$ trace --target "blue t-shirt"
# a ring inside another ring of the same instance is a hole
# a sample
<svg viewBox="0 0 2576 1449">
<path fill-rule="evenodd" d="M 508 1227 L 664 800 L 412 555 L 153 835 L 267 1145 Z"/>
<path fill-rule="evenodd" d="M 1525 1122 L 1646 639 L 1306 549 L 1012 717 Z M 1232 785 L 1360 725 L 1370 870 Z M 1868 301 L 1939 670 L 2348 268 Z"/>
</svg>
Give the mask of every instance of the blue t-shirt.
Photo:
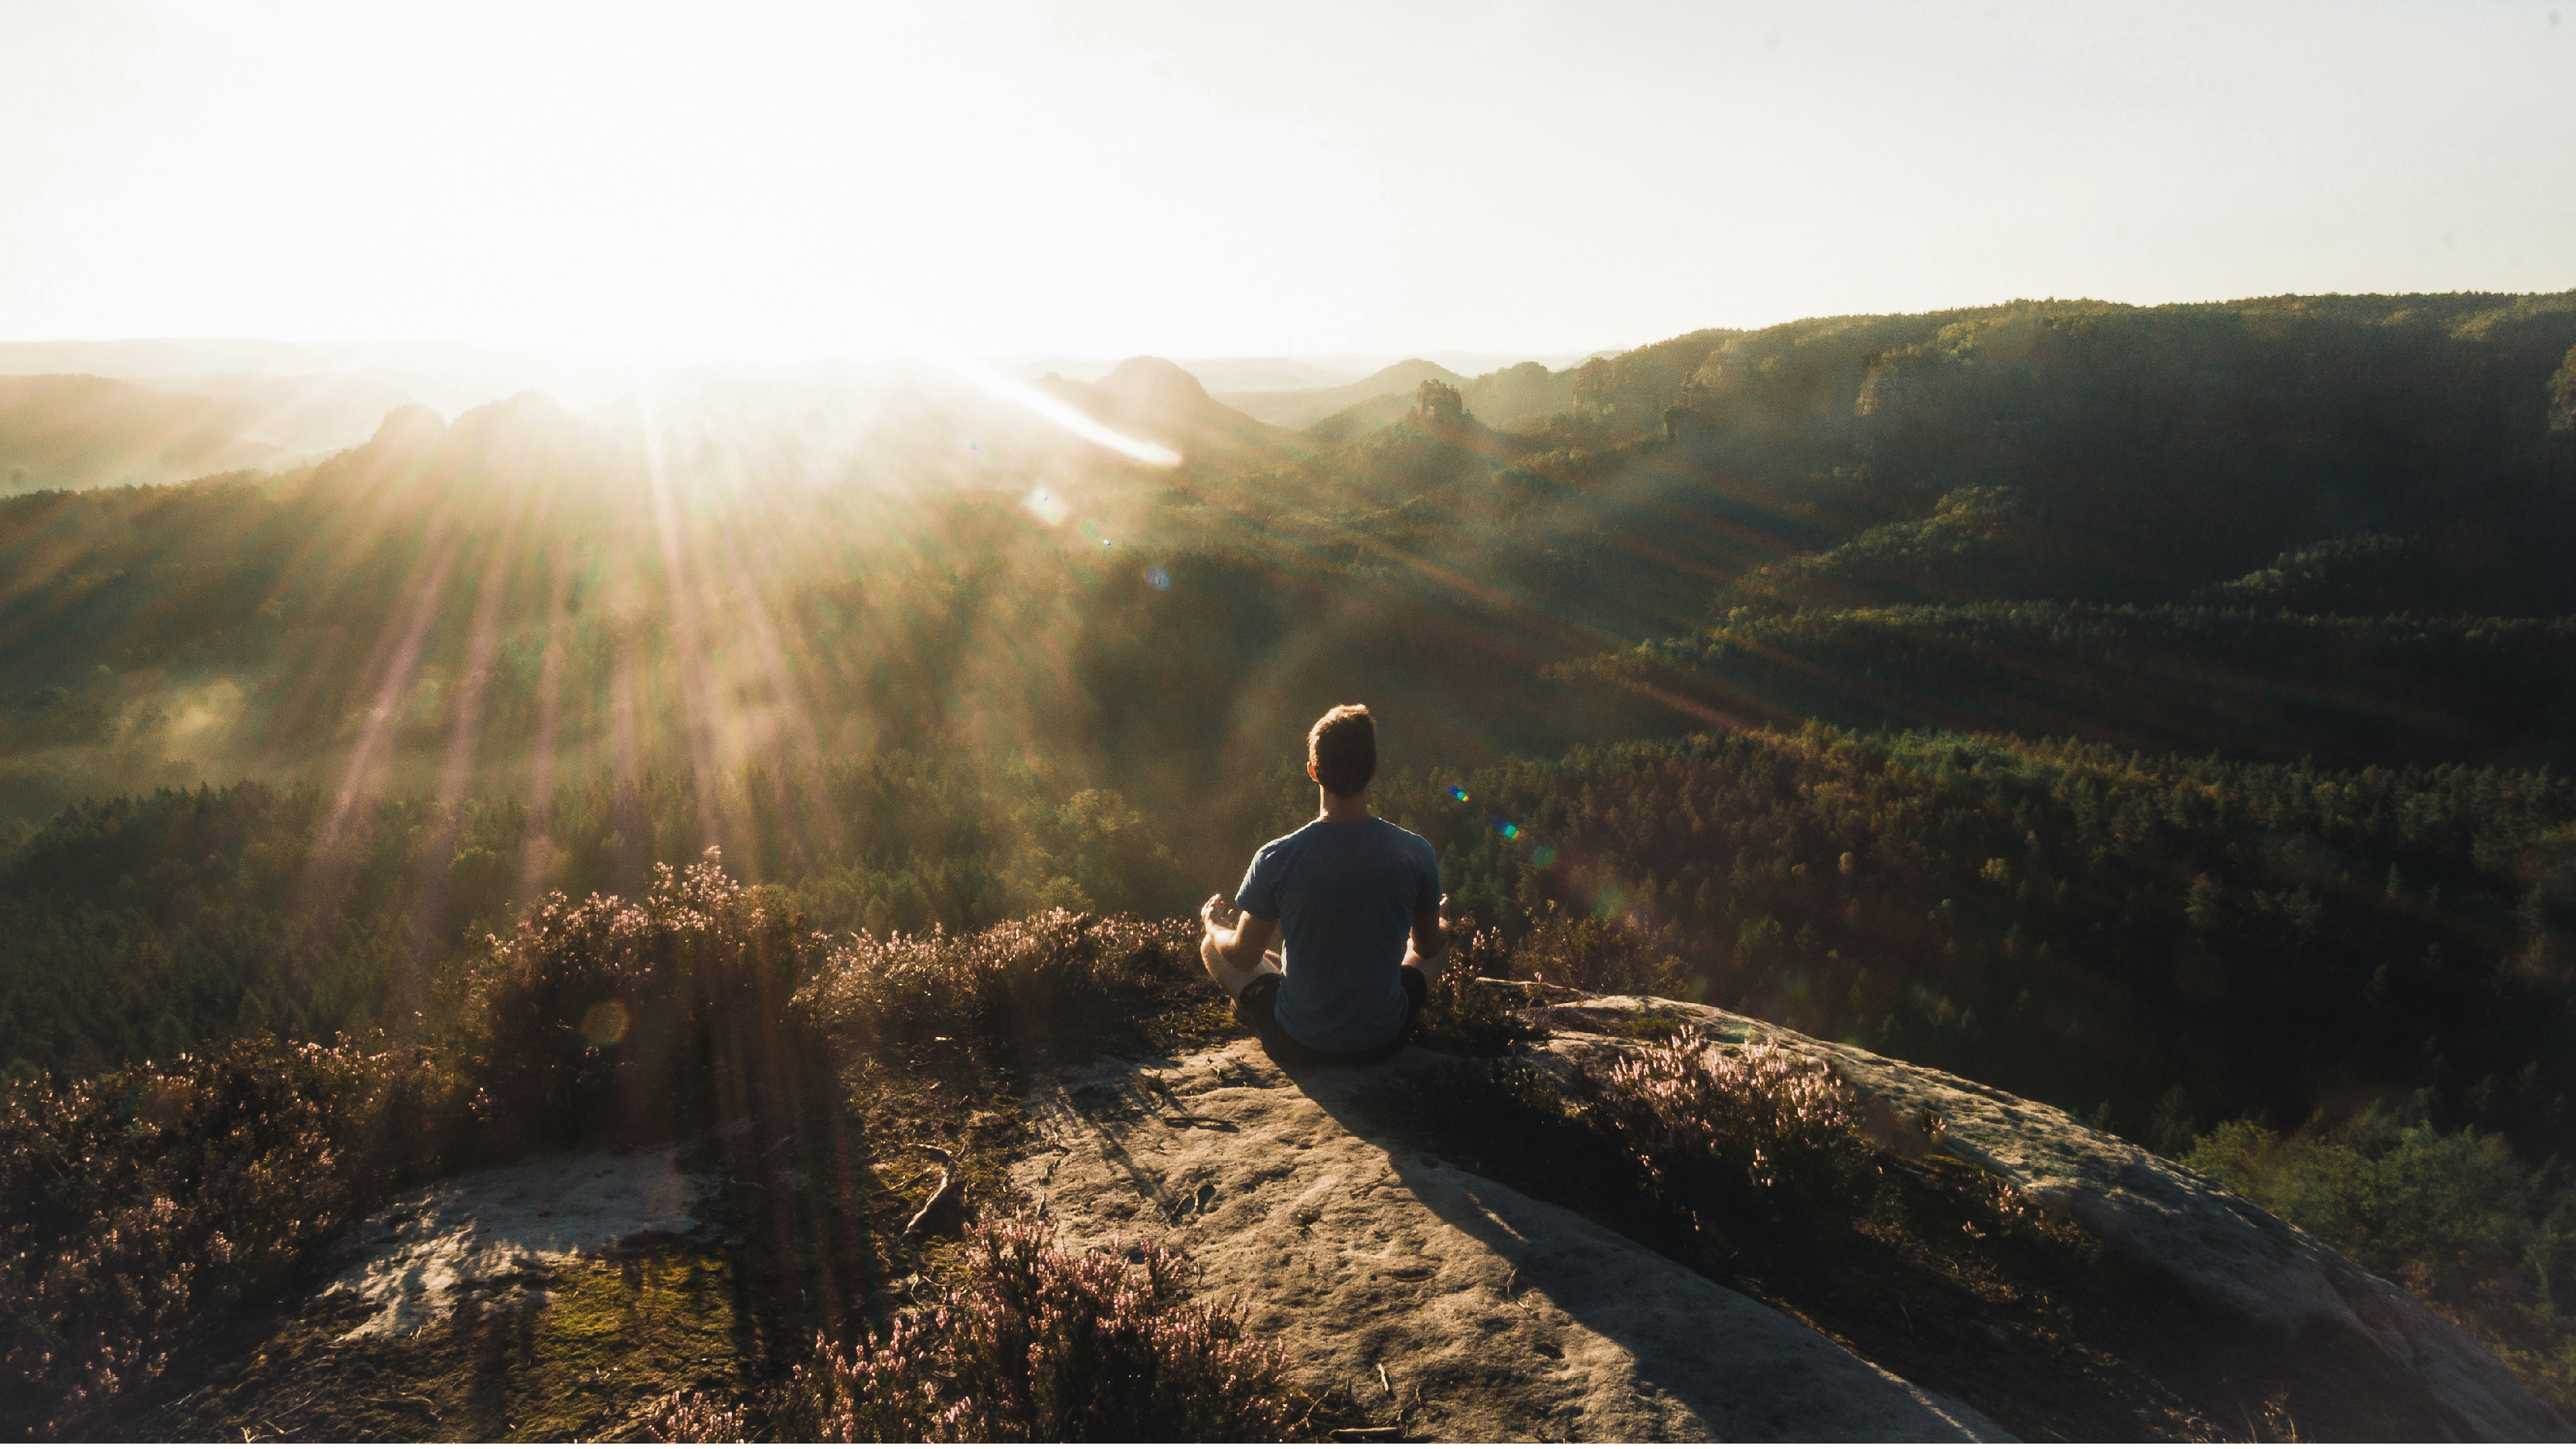
<svg viewBox="0 0 2576 1449">
<path fill-rule="evenodd" d="M 1275 1004 L 1276 1019 L 1292 1038 L 1311 1049 L 1330 1052 L 1367 1052 L 1390 1041 L 1402 1025 L 1406 1002 L 1399 971 L 1416 914 L 1437 909 L 1441 894 L 1437 853 L 1426 839 L 1380 818 L 1344 822 L 1316 821 L 1259 848 L 1236 894 L 1235 903 L 1252 917 L 1283 922 L 1282 961 L 1285 973 Z"/>
</svg>

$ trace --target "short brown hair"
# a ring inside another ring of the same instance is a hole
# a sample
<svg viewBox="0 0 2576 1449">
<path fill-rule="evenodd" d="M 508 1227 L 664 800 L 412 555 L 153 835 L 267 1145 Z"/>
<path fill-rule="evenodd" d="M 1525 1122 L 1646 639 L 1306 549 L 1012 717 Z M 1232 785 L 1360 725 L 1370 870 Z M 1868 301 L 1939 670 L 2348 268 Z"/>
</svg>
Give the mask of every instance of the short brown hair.
<svg viewBox="0 0 2576 1449">
<path fill-rule="evenodd" d="M 1374 722 L 1365 705 L 1340 705 L 1326 712 L 1311 728 L 1308 737 L 1308 760 L 1317 780 L 1327 792 L 1337 796 L 1356 795 L 1367 787 L 1374 777 L 1377 762 Z"/>
</svg>

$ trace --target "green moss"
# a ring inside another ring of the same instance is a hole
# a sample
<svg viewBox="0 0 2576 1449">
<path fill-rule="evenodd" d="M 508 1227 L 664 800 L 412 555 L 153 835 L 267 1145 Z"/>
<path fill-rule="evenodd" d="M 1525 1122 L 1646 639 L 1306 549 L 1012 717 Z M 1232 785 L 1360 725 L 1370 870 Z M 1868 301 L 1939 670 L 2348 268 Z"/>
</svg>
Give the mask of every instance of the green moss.
<svg viewBox="0 0 2576 1449">
<path fill-rule="evenodd" d="M 1228 1004 L 1211 993 L 1203 997 L 1194 997 L 1141 1022 L 1140 1029 L 1155 1050 L 1173 1054 L 1181 1054 L 1225 1042 L 1243 1034 Z"/>
<path fill-rule="evenodd" d="M 1668 1041 L 1694 1025 L 1694 1019 L 1669 1005 L 1639 1012 L 1620 1021 L 1611 1029 L 1616 1035 L 1654 1042 Z M 1740 1028 L 1733 1037 L 1718 1033 L 1708 1034 L 1722 1040 L 1741 1040 Z"/>
<path fill-rule="evenodd" d="M 732 1271 L 725 1259 L 699 1253 L 678 1253 L 579 1269 L 557 1276 L 554 1301 L 532 1312 L 523 1333 L 504 1348 L 510 1389 L 504 1397 L 511 1441 L 555 1441 L 598 1437 L 632 1428 L 635 1416 L 650 1412 L 668 1393 L 693 1389 L 728 1397 L 738 1397 L 749 1386 L 748 1370 L 758 1357 L 746 1317 L 738 1313 Z"/>
<path fill-rule="evenodd" d="M 669 1393 L 696 1389 L 730 1402 L 747 1394 L 767 1361 L 753 1315 L 743 1311 L 733 1264 L 723 1257 L 685 1250 L 620 1262 L 585 1262 L 558 1269 L 545 1280 L 551 1302 L 467 1299 L 450 1318 L 407 1337 L 342 1340 L 370 1310 L 352 1297 L 318 1300 L 237 1359 L 213 1364 L 202 1387 L 182 1397 L 144 1436 L 236 1442 L 254 1438 L 514 1442 L 641 1438 Z"/>
</svg>

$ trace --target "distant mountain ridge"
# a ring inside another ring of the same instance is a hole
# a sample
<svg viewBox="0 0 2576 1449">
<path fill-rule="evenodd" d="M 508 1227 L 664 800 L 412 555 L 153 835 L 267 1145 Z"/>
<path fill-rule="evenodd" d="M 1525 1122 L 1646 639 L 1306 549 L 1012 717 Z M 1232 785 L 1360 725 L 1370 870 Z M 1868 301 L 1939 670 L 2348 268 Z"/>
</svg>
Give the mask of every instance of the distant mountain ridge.
<svg viewBox="0 0 2576 1449">
<path fill-rule="evenodd" d="M 1311 446 L 1288 431 L 1266 424 L 1212 397 L 1197 377 L 1166 359 L 1142 356 L 1127 359 L 1096 385 L 1072 382 L 1050 373 L 1040 384 L 1101 422 L 1170 446 L 1188 459 L 1240 468 L 1271 466 L 1311 454 Z"/>
<path fill-rule="evenodd" d="M 1184 358 L 1174 362 L 1212 391 L 1227 392 L 1307 391 L 1347 384 L 1357 372 L 1293 357 Z M 1014 372 L 1033 381 L 1050 373 L 1077 382 L 1099 382 L 1117 369 L 1124 359 L 1051 357 L 1009 364 Z"/>
<path fill-rule="evenodd" d="M 235 387 L 321 389 L 362 380 L 400 391 L 407 398 L 452 414 L 534 388 L 545 390 L 575 407 L 605 402 L 633 385 L 634 371 L 626 365 L 574 365 L 488 347 L 438 342 L 347 342 L 291 343 L 267 339 L 0 340 L 0 376 L 84 374 L 137 383 L 165 391 L 184 390 L 209 378 L 232 379 Z M 362 429 L 337 446 L 364 440 Z"/>
<path fill-rule="evenodd" d="M 1227 393 L 1219 400 L 1261 421 L 1285 428 L 1301 429 L 1352 406 L 1378 398 L 1400 395 L 1409 398 L 1422 381 L 1433 380 L 1464 390 L 1474 380 L 1428 360 L 1416 358 L 1394 363 L 1364 378 L 1343 385 L 1300 392 Z"/>
<path fill-rule="evenodd" d="M 255 417 L 252 409 L 207 397 L 176 396 L 139 385 L 95 376 L 0 377 L 0 493 L 124 484 L 161 484 L 225 471 L 276 465 L 288 460 L 285 448 L 247 436 Z"/>
<path fill-rule="evenodd" d="M 1385 354 L 1344 353 L 1249 357 L 1177 357 L 1171 360 L 1198 379 L 1214 394 L 1317 391 L 1351 384 L 1393 366 L 1410 366 L 1426 360 L 1457 375 L 1475 376 L 1532 363 L 1549 370 L 1570 369 L 1593 357 L 1613 356 L 1623 349 L 1611 348 L 1582 353 L 1488 353 L 1441 350 L 1420 352 L 1404 359 Z M 1097 382 L 1114 370 L 1120 358 L 1049 356 L 998 358 L 994 365 L 1032 382 L 1050 372 L 1076 382 Z"/>
<path fill-rule="evenodd" d="M 1472 378 L 1425 358 L 1396 363 L 1362 380 L 1338 387 L 1299 393 L 1225 394 L 1219 399 L 1256 418 L 1283 427 L 1317 430 L 1317 441 L 1334 446 L 1387 425 L 1404 414 L 1421 382 L 1437 381 L 1461 391 L 1468 412 L 1492 427 L 1510 428 L 1568 408 L 1574 403 L 1573 371 L 1552 371 L 1540 362 L 1526 361 Z"/>
</svg>

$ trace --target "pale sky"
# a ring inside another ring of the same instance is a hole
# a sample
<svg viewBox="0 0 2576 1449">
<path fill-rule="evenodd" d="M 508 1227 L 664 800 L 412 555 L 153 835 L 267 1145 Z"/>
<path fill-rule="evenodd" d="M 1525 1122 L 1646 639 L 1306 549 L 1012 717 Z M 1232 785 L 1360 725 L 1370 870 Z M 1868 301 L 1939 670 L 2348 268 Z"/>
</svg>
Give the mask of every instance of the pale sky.
<svg viewBox="0 0 2576 1449">
<path fill-rule="evenodd" d="M 440 339 L 648 361 L 959 354 L 1177 355 L 1577 351 L 1820 314 L 1907 311 L 2052 295 L 2151 303 L 2319 291 L 2561 291 L 2576 281 L 2576 1 L 2294 5 L 1281 4 L 383 5 L 0 0 L 0 339 L 256 336 L 294 341 Z"/>
</svg>

